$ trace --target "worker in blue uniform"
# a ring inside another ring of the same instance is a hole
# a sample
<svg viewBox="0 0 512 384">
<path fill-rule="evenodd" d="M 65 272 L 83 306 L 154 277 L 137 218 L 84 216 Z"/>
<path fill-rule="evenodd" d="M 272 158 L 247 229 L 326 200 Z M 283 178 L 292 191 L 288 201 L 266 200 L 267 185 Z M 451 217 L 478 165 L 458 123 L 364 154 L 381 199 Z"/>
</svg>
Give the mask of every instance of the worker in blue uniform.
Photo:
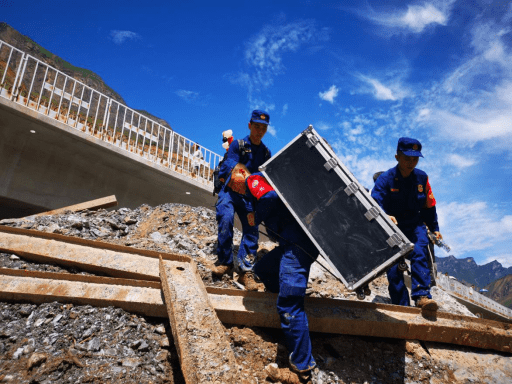
<svg viewBox="0 0 512 384">
<path fill-rule="evenodd" d="M 443 239 L 439 229 L 436 208 L 436 203 L 426 172 L 416 168 L 421 154 L 422 145 L 418 140 L 406 137 L 398 139 L 396 158 L 398 165 L 381 174 L 377 179 L 371 195 L 383 210 L 411 242 L 415 244 L 411 253 L 407 256 L 411 263 L 411 296 L 417 306 L 425 310 L 437 310 L 438 306 L 430 294 L 431 277 L 427 257 L 429 239 L 427 235 L 427 227 L 439 239 Z M 391 300 L 394 305 L 410 306 L 409 293 L 404 283 L 403 273 L 398 269 L 398 265 L 394 265 L 387 272 Z"/>
<path fill-rule="evenodd" d="M 289 359 L 292 370 L 300 378 L 300 382 L 308 382 L 316 363 L 312 355 L 308 322 L 304 307 L 304 299 L 312 263 L 316 260 L 318 253 L 317 249 L 266 180 L 259 172 L 248 177 L 246 182 L 248 191 L 253 198 L 256 227 L 264 221 L 269 236 L 275 238 L 279 245 L 264 256 L 254 267 L 254 273 L 264 284 L 267 291 L 278 293 L 277 308 L 289 353 Z M 267 371 L 274 381 L 289 382 L 299 382 L 289 378 L 284 377 L 289 371 L 279 369 L 275 366 L 268 366 Z"/>
<path fill-rule="evenodd" d="M 256 290 L 257 288 L 252 271 L 256 258 L 259 234 L 257 226 L 250 225 L 249 221 L 254 219 L 254 213 L 250 211 L 250 206 L 245 195 L 245 179 L 249 174 L 257 172 L 259 167 L 271 157 L 271 153 L 262 141 L 269 124 L 269 116 L 267 112 L 259 110 L 253 110 L 248 126 L 251 133 L 242 140 L 234 140 L 229 147 L 226 160 L 220 168 L 219 176 L 226 181 L 219 194 L 216 206 L 217 213 L 218 229 L 217 265 L 212 269 L 214 275 L 221 276 L 231 270 L 234 264 L 232 249 L 234 215 L 236 211 L 242 225 L 242 239 L 236 261 L 239 274 L 239 282 L 245 285 L 247 290 Z"/>
</svg>

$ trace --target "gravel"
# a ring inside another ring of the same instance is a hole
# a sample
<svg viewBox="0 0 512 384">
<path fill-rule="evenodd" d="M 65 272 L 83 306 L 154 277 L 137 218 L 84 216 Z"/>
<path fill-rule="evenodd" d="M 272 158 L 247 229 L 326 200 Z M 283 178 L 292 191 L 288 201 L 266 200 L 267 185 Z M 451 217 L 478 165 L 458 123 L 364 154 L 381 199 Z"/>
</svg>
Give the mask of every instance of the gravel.
<svg viewBox="0 0 512 384">
<path fill-rule="evenodd" d="M 184 383 L 168 320 L 135 315 L 115 307 L 100 308 L 87 305 L 74 305 L 56 302 L 41 304 L 14 302 L 0 302 L 0 383 Z M 511 355 L 488 353 L 489 360 L 482 360 L 482 367 L 492 367 L 492 360 L 500 366 L 484 376 L 471 363 L 465 364 L 462 357 L 476 350 L 452 346 L 440 347 L 418 343 L 347 336 L 312 335 L 313 352 L 319 366 L 313 383 L 396 383 L 489 382 L 512 382 Z M 134 210 L 128 209 L 70 212 L 58 215 L 2 220 L 0 224 L 152 250 L 189 255 L 196 260 L 204 285 L 236 289 L 240 287 L 227 277 L 220 279 L 214 278 L 204 264 L 216 261 L 216 229 L 215 212 L 207 208 L 175 204 L 165 204 L 157 207 L 142 206 Z M 226 333 L 230 338 L 233 350 L 243 366 L 245 380 L 241 384 L 265 382 L 264 365 L 275 361 L 281 366 L 287 366 L 287 354 L 281 330 L 226 326 Z M 315 297 L 347 298 L 354 299 L 353 293 L 346 291 L 316 264 L 311 273 L 308 294 Z M 0 253 L 0 267 L 34 271 L 61 272 L 88 274 L 75 268 L 36 263 L 8 253 Z M 441 290 L 434 287 L 432 294 L 443 310 L 467 316 L 473 316 L 467 309 Z M 390 303 L 385 277 L 381 277 L 371 284 L 372 293 L 366 301 Z M 259 257 L 276 245 L 269 241 L 260 245 Z M 434 348 L 440 356 L 448 349 L 450 358 L 446 362 L 436 358 Z M 242 234 L 235 228 L 234 249 L 235 253 Z"/>
</svg>

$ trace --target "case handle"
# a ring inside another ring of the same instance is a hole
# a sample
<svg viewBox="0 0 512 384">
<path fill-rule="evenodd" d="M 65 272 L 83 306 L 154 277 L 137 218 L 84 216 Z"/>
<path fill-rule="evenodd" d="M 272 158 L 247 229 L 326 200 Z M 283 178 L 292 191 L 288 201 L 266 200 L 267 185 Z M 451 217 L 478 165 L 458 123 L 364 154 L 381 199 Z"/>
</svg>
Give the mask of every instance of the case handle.
<svg viewBox="0 0 512 384">
<path fill-rule="evenodd" d="M 393 247 L 398 246 L 403 242 L 403 240 L 399 234 L 395 233 L 387 240 L 388 245 L 393 248 Z"/>
<path fill-rule="evenodd" d="M 380 212 L 378 208 L 374 206 L 375 207 L 371 207 L 365 214 L 365 216 L 369 222 L 376 218 L 380 215 Z"/>
<path fill-rule="evenodd" d="M 317 136 L 313 135 L 309 136 L 307 141 L 306 143 L 308 147 L 310 149 L 318 144 L 319 140 Z"/>
<path fill-rule="evenodd" d="M 324 168 L 325 167 L 327 171 L 329 171 L 337 166 L 338 164 L 337 160 L 335 158 L 331 158 L 324 164 Z"/>
<path fill-rule="evenodd" d="M 349 184 L 344 190 L 347 195 L 350 196 L 356 193 L 359 189 L 357 183 L 353 182 Z"/>
</svg>

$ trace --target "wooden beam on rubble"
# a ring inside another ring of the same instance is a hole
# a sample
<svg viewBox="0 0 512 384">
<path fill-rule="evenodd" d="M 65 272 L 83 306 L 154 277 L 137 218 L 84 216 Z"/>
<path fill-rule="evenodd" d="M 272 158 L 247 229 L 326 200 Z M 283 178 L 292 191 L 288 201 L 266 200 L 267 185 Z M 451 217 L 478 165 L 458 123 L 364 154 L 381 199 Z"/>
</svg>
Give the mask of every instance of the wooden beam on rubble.
<svg viewBox="0 0 512 384">
<path fill-rule="evenodd" d="M 306 298 L 306 310 L 311 331 L 317 332 L 428 341 L 462 345 L 511 353 L 512 344 L 512 328 L 510 324 L 440 312 L 434 317 L 424 317 L 418 308 L 344 300 L 313 298 Z M 117 306 L 126 310 L 149 316 L 167 317 L 166 309 L 158 283 L 152 282 L 92 276 L 0 269 L 0 301 L 25 301 L 39 303 L 56 301 L 77 304 L 89 304 L 99 306 Z M 206 288 L 209 300 L 215 310 L 220 321 L 226 324 L 280 328 L 279 318 L 276 311 L 276 295 L 268 293 L 239 291 L 226 289 Z"/>
<path fill-rule="evenodd" d="M 111 276 L 132 279 L 156 281 L 160 281 L 159 272 L 159 256 L 166 260 L 185 262 L 193 261 L 189 256 L 157 252 L 84 239 L 45 232 L 0 226 L 0 251 L 15 254 L 29 260 L 41 263 L 49 263 L 69 267 L 74 267 L 88 272 L 105 274 Z"/>
<path fill-rule="evenodd" d="M 208 298 L 208 294 L 196 269 L 196 264 L 171 261 L 164 261 L 160 258 L 160 273 L 162 288 L 169 317 L 175 345 L 180 358 L 180 366 L 187 384 L 195 384 L 208 382 L 231 383 L 238 382 L 240 378 L 238 373 L 235 355 L 225 334 L 225 330 Z"/>
<path fill-rule="evenodd" d="M 53 210 L 44 212 L 37 214 L 29 216 L 30 217 L 35 217 L 40 216 L 60 214 L 66 212 L 66 211 L 77 212 L 85 210 L 97 210 L 103 208 L 109 208 L 117 206 L 118 202 L 115 195 L 109 196 L 93 200 Z"/>
</svg>

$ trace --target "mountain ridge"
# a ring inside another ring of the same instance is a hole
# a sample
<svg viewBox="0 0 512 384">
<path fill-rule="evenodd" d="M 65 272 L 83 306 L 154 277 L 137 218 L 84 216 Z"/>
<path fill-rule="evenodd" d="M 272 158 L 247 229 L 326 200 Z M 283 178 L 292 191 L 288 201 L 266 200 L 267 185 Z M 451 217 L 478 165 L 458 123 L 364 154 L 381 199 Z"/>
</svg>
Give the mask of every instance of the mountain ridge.
<svg viewBox="0 0 512 384">
<path fill-rule="evenodd" d="M 437 267 L 439 272 L 446 273 L 457 278 L 460 281 L 468 285 L 475 285 L 476 288 L 480 289 L 505 276 L 512 274 L 512 267 L 506 268 L 502 266 L 497 260 L 479 266 L 472 257 L 460 259 L 455 258 L 453 255 L 446 257 L 436 257 Z"/>
<path fill-rule="evenodd" d="M 28 36 L 22 34 L 5 22 L 0 22 L 0 39 L 20 50 L 55 68 L 73 78 L 102 93 L 110 98 L 115 100 L 122 104 L 127 105 L 123 97 L 105 83 L 105 81 L 97 74 L 89 69 L 78 67 L 59 57 L 40 45 Z M 148 112 L 143 109 L 132 109 L 168 128 L 172 130 L 171 125 L 165 120 L 157 117 Z"/>
</svg>

